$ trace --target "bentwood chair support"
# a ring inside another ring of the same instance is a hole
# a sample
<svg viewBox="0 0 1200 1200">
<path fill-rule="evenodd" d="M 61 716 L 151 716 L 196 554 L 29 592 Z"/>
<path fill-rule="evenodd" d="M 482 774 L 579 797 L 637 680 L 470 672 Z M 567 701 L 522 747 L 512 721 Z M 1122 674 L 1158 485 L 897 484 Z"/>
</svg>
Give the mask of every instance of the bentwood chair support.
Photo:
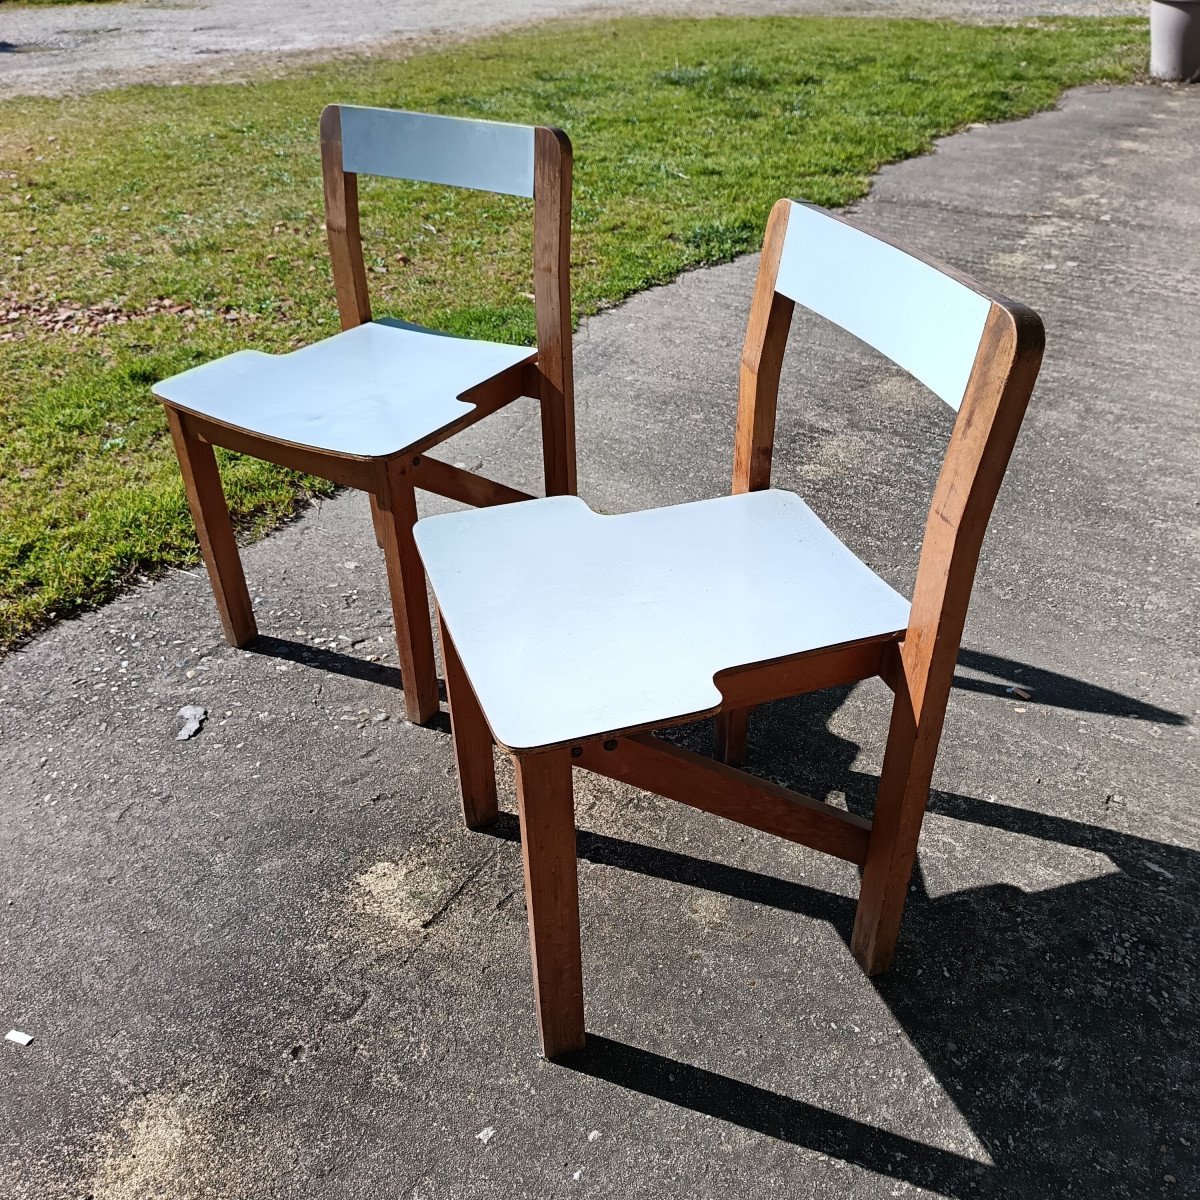
<svg viewBox="0 0 1200 1200">
<path fill-rule="evenodd" d="M 378 541 L 384 553 L 395 621 L 407 716 L 418 723 L 430 719 L 439 705 L 425 578 L 413 539 L 418 488 L 476 506 L 530 499 L 528 494 L 430 457 L 429 449 L 522 396 L 539 399 L 546 494 L 571 496 L 576 490 L 569 273 L 572 157 L 569 141 L 560 130 L 335 104 L 321 114 L 321 140 L 326 226 L 342 333 L 280 357 L 246 350 L 165 380 L 153 389 L 164 406 L 226 638 L 244 646 L 258 634 L 212 447 L 221 446 L 368 492 Z M 533 201 L 533 284 L 537 349 L 452 337 L 400 321 L 373 319 L 361 242 L 358 197 L 360 173 L 530 197 Z"/>
<path fill-rule="evenodd" d="M 573 497 L 424 519 L 415 534 L 438 604 L 460 787 L 467 825 L 481 827 L 497 815 L 492 741 L 508 749 L 515 761 L 536 1003 L 543 1050 L 549 1057 L 580 1047 L 585 1039 L 571 771 L 583 768 L 855 862 L 863 873 L 851 948 L 866 973 L 882 973 L 892 961 L 981 544 L 1039 367 L 1044 338 L 1037 315 L 920 256 L 820 209 L 784 200 L 771 212 L 743 350 L 732 496 L 621 516 L 598 516 Z M 852 554 L 796 495 L 769 488 L 780 370 L 793 311 L 797 302 L 851 332 L 915 376 L 958 412 L 929 511 L 911 605 Z M 754 778 L 731 765 L 741 757 L 748 713 L 757 704 L 879 675 L 895 693 L 873 820 Z M 715 714 L 726 762 L 715 762 L 653 737 L 651 730 Z"/>
</svg>

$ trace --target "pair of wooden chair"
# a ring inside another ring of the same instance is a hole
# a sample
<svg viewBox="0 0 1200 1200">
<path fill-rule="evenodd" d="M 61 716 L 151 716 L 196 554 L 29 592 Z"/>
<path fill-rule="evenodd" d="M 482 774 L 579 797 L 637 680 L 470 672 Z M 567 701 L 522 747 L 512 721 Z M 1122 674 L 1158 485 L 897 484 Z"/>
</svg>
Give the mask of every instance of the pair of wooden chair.
<svg viewBox="0 0 1200 1200">
<path fill-rule="evenodd" d="M 411 631 L 427 620 L 422 561 L 437 601 L 460 791 L 467 826 L 482 828 L 498 814 L 493 744 L 506 748 L 515 762 L 536 1005 L 543 1053 L 552 1057 L 583 1046 L 585 1037 L 572 788 L 573 768 L 590 770 L 854 862 L 863 872 L 851 950 L 870 975 L 886 970 L 893 956 L 974 575 L 987 523 L 1039 368 L 1044 337 L 1039 317 L 945 268 L 817 208 L 781 199 L 770 216 L 742 357 L 732 496 L 618 516 L 597 516 L 573 494 L 565 216 L 569 156 L 562 135 L 533 130 L 535 209 L 547 201 L 537 182 L 554 192 L 554 254 L 543 250 L 554 321 L 539 319 L 539 352 L 500 368 L 479 393 L 491 398 L 523 385 L 543 402 L 548 498 L 533 501 L 492 484 L 476 489 L 442 466 L 426 476 L 414 460 L 438 435 L 469 422 L 444 420 L 401 449 L 389 450 L 371 476 L 345 471 L 330 478 L 375 487 L 389 569 L 403 591 L 396 610 L 405 685 L 427 686 L 432 666 L 412 675 Z M 779 376 L 795 303 L 854 333 L 959 411 L 929 513 L 911 605 L 851 553 L 797 495 L 769 488 Z M 758 704 L 880 675 L 895 694 L 873 820 L 868 820 L 741 772 L 748 714 Z M 326 191 L 343 323 L 356 329 L 368 316 L 348 180 L 370 166 L 458 184 L 464 176 L 416 164 L 416 153 L 386 147 L 392 129 L 411 130 L 428 162 L 461 135 L 462 126 L 344 111 L 325 118 Z M 245 429 L 197 401 L 184 376 L 163 388 L 187 479 L 202 462 L 207 487 L 188 486 L 227 629 L 235 640 L 254 631 L 229 619 L 232 542 L 207 442 L 253 449 Z M 336 454 L 295 437 L 295 392 L 274 398 L 273 448 L 287 445 L 287 461 L 307 468 Z M 651 731 L 714 715 L 722 763 L 654 738 Z M 491 507 L 413 521 L 412 487 L 426 487 Z M 391 377 L 383 406 L 406 407 L 405 344 L 390 341 L 378 378 Z M 263 376 L 265 356 L 238 356 L 265 390 L 288 378 L 308 401 L 306 374 Z M 344 135 L 361 121 L 372 131 L 373 159 Z M 326 399 L 341 406 L 347 384 L 336 373 L 322 377 Z M 333 354 L 338 337 L 287 358 Z M 221 363 L 188 374 L 195 380 L 223 378 Z M 362 420 L 364 435 L 384 422 L 374 410 Z M 214 512 L 224 550 L 212 551 Z"/>
</svg>

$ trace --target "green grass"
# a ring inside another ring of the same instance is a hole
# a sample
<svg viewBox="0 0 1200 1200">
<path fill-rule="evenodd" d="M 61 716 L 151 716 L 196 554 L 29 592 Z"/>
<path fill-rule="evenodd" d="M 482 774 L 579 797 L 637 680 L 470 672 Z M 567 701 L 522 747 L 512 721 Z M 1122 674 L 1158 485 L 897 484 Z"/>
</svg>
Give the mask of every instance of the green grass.
<svg viewBox="0 0 1200 1200">
<path fill-rule="evenodd" d="M 0 338 L 0 403 L 0 645 L 13 645 L 46 622 L 109 598 L 135 575 L 196 559 L 195 542 L 162 414 L 148 390 L 154 380 L 247 345 L 277 352 L 335 331 L 336 319 L 324 248 L 316 140 L 316 115 L 331 99 L 564 126 L 576 149 L 574 286 L 576 313 L 588 313 L 693 267 L 756 249 L 770 204 L 783 194 L 837 207 L 862 196 L 879 165 L 926 151 L 934 138 L 970 123 L 1012 119 L 1050 106 L 1069 85 L 1134 78 L 1147 56 L 1145 21 L 1044 21 L 1014 28 L 849 19 L 637 20 L 516 33 L 402 61 L 346 63 L 254 85 L 136 88 L 73 99 L 11 101 L 0 108 Z M 373 181 L 363 183 L 364 231 L 378 314 L 396 314 L 451 331 L 506 340 L 532 339 L 527 208 L 524 201 Z M 230 504 L 243 528 L 266 529 L 323 486 L 253 460 L 224 456 Z M 42 327 L 62 305 L 107 305 L 130 318 L 91 334 Z M 182 314 L 160 311 L 162 297 L 188 309 Z"/>
</svg>

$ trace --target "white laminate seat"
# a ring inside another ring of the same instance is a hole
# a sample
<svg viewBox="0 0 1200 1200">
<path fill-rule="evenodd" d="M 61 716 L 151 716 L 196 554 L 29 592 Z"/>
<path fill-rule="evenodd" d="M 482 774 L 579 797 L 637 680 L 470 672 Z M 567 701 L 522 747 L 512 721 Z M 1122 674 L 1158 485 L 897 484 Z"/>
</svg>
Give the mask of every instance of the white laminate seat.
<svg viewBox="0 0 1200 1200">
<path fill-rule="evenodd" d="M 367 458 L 395 454 L 453 424 L 475 407 L 458 397 L 516 365 L 536 358 L 534 349 L 449 336 L 401 322 L 371 321 L 285 355 L 273 355 L 251 350 L 241 351 L 161 381 L 153 390 L 160 399 L 180 408 L 240 430 L 318 450 Z"/>
<path fill-rule="evenodd" d="M 514 750 L 556 745 L 714 710 L 722 701 L 712 677 L 725 669 L 866 639 L 901 635 L 908 623 L 909 603 L 848 550 L 797 495 L 771 489 L 617 516 L 598 515 L 576 497 L 558 497 L 424 519 L 416 526 L 416 540 L 447 628 L 496 740 Z"/>
</svg>

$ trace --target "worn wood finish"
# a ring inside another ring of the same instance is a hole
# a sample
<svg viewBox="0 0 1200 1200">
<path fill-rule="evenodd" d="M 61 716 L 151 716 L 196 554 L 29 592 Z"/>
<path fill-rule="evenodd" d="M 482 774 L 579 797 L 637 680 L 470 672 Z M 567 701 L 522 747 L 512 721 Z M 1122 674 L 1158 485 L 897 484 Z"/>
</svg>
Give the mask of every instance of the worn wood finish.
<svg viewBox="0 0 1200 1200">
<path fill-rule="evenodd" d="M 327 453 L 264 437 L 258 434 L 230 427 L 165 404 L 168 412 L 174 411 L 190 435 L 204 442 L 229 449 L 323 478 L 347 487 L 374 492 L 380 488 L 385 475 L 385 460 Z"/>
<path fill-rule="evenodd" d="M 186 492 L 226 638 L 234 646 L 245 646 L 257 636 L 257 628 L 214 452 L 211 446 L 187 433 L 177 411 L 167 408 L 167 419 L 179 462 Z"/>
<path fill-rule="evenodd" d="M 438 623 L 460 793 L 466 826 L 474 830 L 485 828 L 495 822 L 498 812 L 496 779 L 492 736 L 447 630 L 439 615 Z"/>
<path fill-rule="evenodd" d="M 569 281 L 572 168 L 572 145 L 561 130 L 538 127 L 535 135 L 534 218 L 534 291 L 537 327 L 538 364 L 543 383 L 539 389 L 546 495 L 576 494 L 576 465 L 570 285 Z"/>
<path fill-rule="evenodd" d="M 732 491 L 738 493 L 767 489 L 770 485 L 779 379 L 794 307 L 792 301 L 776 292 L 775 288 L 791 202 L 783 199 L 773 207 L 767 226 L 740 364 L 738 409 L 735 436 L 735 455 Z"/>
<path fill-rule="evenodd" d="M 583 1047 L 585 1039 L 575 834 L 571 760 L 564 750 L 514 756 L 516 773 L 526 897 L 535 997 L 542 1050 L 548 1059 Z"/>
<path fill-rule="evenodd" d="M 751 708 L 724 708 L 716 714 L 714 728 L 715 751 L 722 761 L 729 766 L 740 766 L 745 757 Z"/>
<path fill-rule="evenodd" d="M 372 522 L 376 544 L 382 550 L 384 543 L 384 534 L 382 524 L 383 518 L 378 505 L 378 502 L 373 492 L 369 497 Z"/>
<path fill-rule="evenodd" d="M 371 320 L 372 315 L 362 250 L 356 174 L 344 172 L 340 107 L 328 106 L 321 114 L 320 135 L 326 226 L 333 278 L 342 328 L 349 329 Z"/>
<path fill-rule="evenodd" d="M 433 641 L 424 571 L 411 533 L 418 517 L 413 484 L 396 459 L 388 463 L 386 484 L 377 496 L 381 519 L 381 525 L 403 684 L 406 716 L 415 723 L 424 723 L 440 710 Z"/>
<path fill-rule="evenodd" d="M 859 677 L 879 673 L 896 693 L 876 808 L 876 816 L 853 937 L 853 951 L 871 975 L 886 970 L 892 961 L 952 679 L 983 535 L 1040 365 L 1045 336 L 1039 318 L 1029 310 L 993 295 L 957 273 L 930 263 L 969 288 L 990 298 L 991 306 L 927 522 L 909 627 L 898 650 L 885 646 L 874 668 Z M 771 214 L 744 352 L 735 453 L 733 491 L 755 490 L 769 485 L 780 363 L 793 308 L 774 289 L 792 203 L 781 200 Z M 738 751 L 739 719 L 729 716 L 723 733 L 727 751 Z"/>
<path fill-rule="evenodd" d="M 897 643 L 901 635 L 895 637 L 854 642 L 785 658 L 728 669 L 713 679 L 722 694 L 726 708 L 752 707 L 773 700 L 786 698 L 859 681 L 879 674 L 881 658 L 885 650 Z"/>
<path fill-rule="evenodd" d="M 865 860 L 871 822 L 823 802 L 760 779 L 646 734 L 583 743 L 576 765 L 664 797 L 819 850 L 857 864 Z"/>
<path fill-rule="evenodd" d="M 865 867 L 852 942 L 852 951 L 869 975 L 885 971 L 892 961 L 978 560 L 987 525 L 1040 367 L 1045 337 L 1040 318 L 1030 310 L 1010 302 L 994 302 L 933 498 L 915 584 L 910 624 L 900 651 L 901 675 L 895 680 L 896 695 L 876 804 L 875 827 Z"/>
<path fill-rule="evenodd" d="M 476 507 L 513 503 L 534 499 L 531 495 L 498 482 L 432 458 L 427 455 L 413 456 L 409 473 L 414 486 Z"/>
</svg>

